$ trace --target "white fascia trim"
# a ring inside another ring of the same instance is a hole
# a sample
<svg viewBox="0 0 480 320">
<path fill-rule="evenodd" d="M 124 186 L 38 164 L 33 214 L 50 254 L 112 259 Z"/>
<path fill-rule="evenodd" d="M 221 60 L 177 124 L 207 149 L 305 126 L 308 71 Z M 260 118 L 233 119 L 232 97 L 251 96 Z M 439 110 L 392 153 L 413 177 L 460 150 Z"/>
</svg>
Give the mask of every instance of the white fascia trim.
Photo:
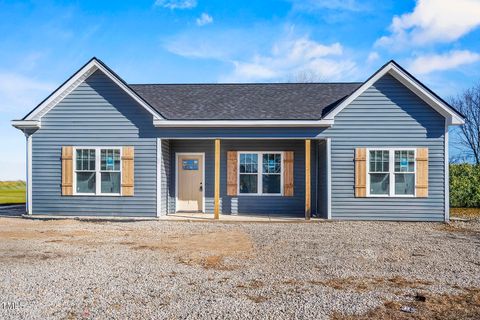
<svg viewBox="0 0 480 320">
<path fill-rule="evenodd" d="M 37 129 L 41 128 L 41 121 L 39 120 L 12 120 L 11 123 L 12 126 L 18 129 Z"/>
<path fill-rule="evenodd" d="M 326 115 L 325 120 L 333 120 L 335 116 L 351 103 L 378 80 L 386 74 L 389 73 L 428 104 L 447 119 L 451 125 L 460 125 L 464 124 L 464 119 L 450 108 L 450 107 L 426 90 L 416 81 L 400 69 L 392 62 L 391 62 L 384 67 L 384 68 L 380 70 L 370 79 L 366 82 L 354 92 L 330 113 Z"/>
<path fill-rule="evenodd" d="M 330 127 L 335 122 L 332 120 L 294 120 L 160 120 L 154 119 L 153 123 L 155 127 Z"/>
<path fill-rule="evenodd" d="M 75 89 L 94 72 L 98 70 L 102 71 L 106 75 L 136 101 L 150 113 L 153 115 L 154 119 L 162 119 L 161 115 L 155 111 L 133 91 L 99 62 L 97 59 L 93 59 L 89 63 L 82 68 L 70 79 L 59 88 L 47 99 L 40 104 L 25 120 L 38 120 L 49 111 L 65 97 Z"/>
</svg>

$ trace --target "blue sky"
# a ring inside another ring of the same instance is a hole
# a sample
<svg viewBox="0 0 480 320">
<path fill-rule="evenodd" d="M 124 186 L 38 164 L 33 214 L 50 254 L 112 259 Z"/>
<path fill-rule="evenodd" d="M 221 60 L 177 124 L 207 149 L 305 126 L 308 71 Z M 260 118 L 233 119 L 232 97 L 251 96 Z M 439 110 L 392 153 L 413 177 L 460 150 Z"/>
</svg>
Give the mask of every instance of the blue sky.
<svg viewBox="0 0 480 320">
<path fill-rule="evenodd" d="M 0 151 L 0 180 L 24 178 L 24 157 L 25 139 L 22 133 L 10 126 L 10 120 L 21 118 L 90 58 L 96 56 L 104 61 L 129 83 L 273 82 L 290 81 L 304 77 L 320 81 L 362 81 L 387 61 L 394 59 L 443 97 L 447 98 L 480 81 L 480 0 L 361 1 L 345 0 L 208 1 L 202 0 L 87 1 L 0 1 Z"/>
</svg>

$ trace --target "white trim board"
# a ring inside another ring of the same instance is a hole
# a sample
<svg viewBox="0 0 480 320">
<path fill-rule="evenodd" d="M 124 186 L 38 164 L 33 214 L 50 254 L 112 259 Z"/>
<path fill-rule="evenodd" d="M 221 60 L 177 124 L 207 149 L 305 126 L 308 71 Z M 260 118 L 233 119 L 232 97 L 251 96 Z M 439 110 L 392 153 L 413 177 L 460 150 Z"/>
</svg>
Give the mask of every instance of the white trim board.
<svg viewBox="0 0 480 320">
<path fill-rule="evenodd" d="M 187 155 L 203 156 L 202 165 L 202 171 L 203 169 L 202 178 L 202 192 L 203 198 L 202 209 L 202 213 L 206 213 L 205 210 L 205 191 L 206 187 L 205 178 L 206 173 L 205 172 L 205 152 L 195 152 L 191 153 L 187 152 L 176 152 L 175 155 L 175 212 L 179 212 L 178 209 L 178 157 L 180 156 Z"/>
<path fill-rule="evenodd" d="M 445 200 L 444 207 L 444 219 L 446 223 L 450 220 L 450 216 L 449 191 L 449 132 L 447 118 L 445 121 L 445 127 L 444 146 L 445 150 L 444 151 L 444 169 L 445 173 L 444 180 L 445 185 L 444 186 L 444 202 Z"/>
<path fill-rule="evenodd" d="M 347 106 L 353 102 L 358 97 L 375 83 L 375 82 L 388 73 L 399 81 L 434 109 L 448 119 L 449 119 L 449 124 L 456 125 L 460 125 L 464 124 L 464 120 L 462 116 L 458 114 L 445 103 L 436 97 L 430 92 L 427 90 L 416 80 L 399 68 L 395 62 L 391 61 L 377 72 L 374 75 L 355 91 L 338 106 L 325 116 L 324 120 L 331 120 Z"/>
<path fill-rule="evenodd" d="M 47 113 L 66 96 L 74 90 L 85 80 L 96 71 L 99 70 L 107 76 L 130 96 L 150 113 L 153 115 L 154 119 L 162 119 L 161 115 L 157 112 L 149 105 L 120 79 L 107 68 L 98 60 L 93 58 L 79 70 L 68 80 L 57 89 L 46 99 L 39 105 L 23 120 L 11 122 L 13 124 L 28 121 L 40 121 L 43 116 Z"/>
<path fill-rule="evenodd" d="M 333 120 L 261 120 L 168 120 L 154 119 L 153 123 L 155 127 L 231 127 L 329 127 L 333 124 Z"/>
</svg>

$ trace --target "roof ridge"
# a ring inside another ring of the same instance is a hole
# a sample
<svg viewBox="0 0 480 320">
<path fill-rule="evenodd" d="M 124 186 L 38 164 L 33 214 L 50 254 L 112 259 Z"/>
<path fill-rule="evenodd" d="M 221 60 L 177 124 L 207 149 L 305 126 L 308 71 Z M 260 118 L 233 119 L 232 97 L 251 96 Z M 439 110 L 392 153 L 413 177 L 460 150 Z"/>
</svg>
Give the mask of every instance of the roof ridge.
<svg viewBox="0 0 480 320">
<path fill-rule="evenodd" d="M 167 86 L 172 85 L 190 85 L 197 86 L 204 85 L 208 86 L 225 85 L 305 85 L 326 84 L 324 85 L 331 84 L 361 84 L 364 82 L 303 82 L 305 83 L 299 82 L 292 83 L 286 82 L 282 82 L 280 83 L 128 83 L 129 86 L 150 85 L 163 85 Z"/>
</svg>

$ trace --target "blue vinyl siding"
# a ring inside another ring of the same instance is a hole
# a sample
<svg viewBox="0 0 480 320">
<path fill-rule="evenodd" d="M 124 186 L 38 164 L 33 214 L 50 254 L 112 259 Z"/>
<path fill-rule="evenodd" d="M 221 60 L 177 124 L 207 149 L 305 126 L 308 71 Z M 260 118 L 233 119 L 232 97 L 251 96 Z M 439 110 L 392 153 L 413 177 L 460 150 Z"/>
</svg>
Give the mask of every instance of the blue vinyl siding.
<svg viewBox="0 0 480 320">
<path fill-rule="evenodd" d="M 142 108 L 122 90 L 103 74 L 97 71 L 59 103 L 42 118 L 42 128 L 33 134 L 32 147 L 33 151 L 32 172 L 33 214 L 70 215 L 139 216 L 156 216 L 156 139 L 153 133 L 152 116 Z M 61 146 L 134 146 L 135 192 L 134 197 L 93 196 L 61 196 Z"/>
<path fill-rule="evenodd" d="M 332 159 L 332 219 L 428 220 L 439 221 L 444 220 L 444 141 L 445 121 L 443 117 L 390 75 L 386 75 L 380 79 L 335 117 L 335 125 L 324 132 L 324 136 L 331 137 Z M 354 150 L 358 147 L 429 147 L 429 198 L 354 198 Z"/>
<path fill-rule="evenodd" d="M 214 138 L 221 138 L 221 209 L 223 214 L 250 213 L 273 213 L 303 216 L 305 205 L 305 138 L 316 139 L 331 138 L 332 219 L 430 220 L 439 221 L 444 219 L 444 118 L 391 76 L 385 76 L 338 114 L 333 128 L 153 128 L 152 116 L 102 73 L 97 71 L 44 116 L 41 128 L 32 135 L 32 149 L 33 214 L 129 216 L 157 216 L 157 138 L 161 139 L 162 161 L 160 168 L 161 183 L 161 214 L 175 211 L 175 152 L 205 152 L 205 212 L 213 212 Z M 358 147 L 429 147 L 429 198 L 354 198 L 354 150 Z M 124 146 L 135 147 L 135 193 L 134 197 L 74 196 L 61 196 L 61 146 Z M 295 193 L 293 197 L 269 196 L 242 196 L 230 197 L 226 195 L 226 153 L 230 151 L 295 151 L 294 182 Z M 312 212 L 323 217 L 327 216 L 326 145 L 322 140 L 312 143 Z"/>
</svg>

